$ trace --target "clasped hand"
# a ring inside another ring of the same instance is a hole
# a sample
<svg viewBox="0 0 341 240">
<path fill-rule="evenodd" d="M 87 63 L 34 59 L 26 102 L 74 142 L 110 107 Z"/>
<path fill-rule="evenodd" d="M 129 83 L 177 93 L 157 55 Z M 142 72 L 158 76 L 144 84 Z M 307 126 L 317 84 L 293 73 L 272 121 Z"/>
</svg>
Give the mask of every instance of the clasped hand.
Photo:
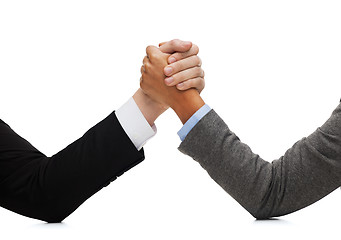
<svg viewBox="0 0 341 240">
<path fill-rule="evenodd" d="M 147 54 L 143 60 L 143 65 L 141 68 L 140 86 L 146 95 L 166 108 L 170 107 L 176 111 L 178 105 L 190 98 L 194 95 L 198 95 L 203 89 L 205 85 L 204 72 L 201 67 L 201 60 L 197 55 L 199 51 L 198 47 L 190 42 L 186 42 L 178 40 L 172 40 L 172 41 L 161 43 L 158 48 L 154 46 L 148 46 L 146 50 Z"/>
</svg>

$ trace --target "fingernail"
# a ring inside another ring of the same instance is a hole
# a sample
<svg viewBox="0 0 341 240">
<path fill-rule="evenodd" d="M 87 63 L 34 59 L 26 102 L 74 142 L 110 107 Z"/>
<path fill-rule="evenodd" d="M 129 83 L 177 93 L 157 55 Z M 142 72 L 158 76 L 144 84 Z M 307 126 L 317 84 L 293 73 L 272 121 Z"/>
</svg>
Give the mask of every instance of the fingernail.
<svg viewBox="0 0 341 240">
<path fill-rule="evenodd" d="M 167 85 L 170 85 L 173 81 L 174 80 L 173 77 L 167 77 L 169 78 L 165 78 L 165 81 Z"/>
<path fill-rule="evenodd" d="M 191 42 L 189 41 L 184 41 L 184 44 L 187 45 L 191 44 Z"/>
<path fill-rule="evenodd" d="M 166 75 L 170 75 L 172 72 L 173 71 L 171 67 L 166 67 L 164 70 L 164 71 Z"/>
<path fill-rule="evenodd" d="M 183 88 L 184 84 L 185 83 L 180 83 L 178 84 L 177 85 L 178 88 Z"/>
<path fill-rule="evenodd" d="M 176 62 L 176 58 L 172 57 L 171 57 L 168 59 L 169 63 L 173 63 Z"/>
</svg>

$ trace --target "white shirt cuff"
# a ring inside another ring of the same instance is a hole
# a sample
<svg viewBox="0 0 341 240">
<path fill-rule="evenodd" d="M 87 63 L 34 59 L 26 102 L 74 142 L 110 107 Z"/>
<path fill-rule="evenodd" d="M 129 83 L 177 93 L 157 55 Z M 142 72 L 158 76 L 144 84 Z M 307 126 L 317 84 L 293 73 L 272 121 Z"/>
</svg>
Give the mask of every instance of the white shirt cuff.
<svg viewBox="0 0 341 240">
<path fill-rule="evenodd" d="M 156 134 L 157 130 L 156 126 L 154 125 L 151 127 L 145 118 L 132 97 L 128 101 L 115 112 L 116 116 L 122 127 L 132 142 L 139 151 L 148 140 Z"/>
</svg>

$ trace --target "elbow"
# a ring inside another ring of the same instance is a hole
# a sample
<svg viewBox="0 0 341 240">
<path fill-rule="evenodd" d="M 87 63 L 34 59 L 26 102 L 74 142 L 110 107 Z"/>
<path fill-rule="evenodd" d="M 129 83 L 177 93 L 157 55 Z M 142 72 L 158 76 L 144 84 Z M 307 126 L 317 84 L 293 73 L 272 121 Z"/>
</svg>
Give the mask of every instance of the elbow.
<svg viewBox="0 0 341 240">
<path fill-rule="evenodd" d="M 280 216 L 281 215 L 278 208 L 275 206 L 277 205 L 275 200 L 271 198 L 269 198 L 263 197 L 262 200 L 258 201 L 254 201 L 253 204 L 248 206 L 247 210 L 255 219 L 260 220 L 266 220 L 271 218 Z"/>
<path fill-rule="evenodd" d="M 250 214 L 257 220 L 266 220 L 271 219 L 277 217 L 283 216 L 288 214 L 292 212 L 287 212 L 271 211 L 260 210 L 258 211 Z"/>
<path fill-rule="evenodd" d="M 258 211 L 254 212 L 250 213 L 252 212 L 249 213 L 257 220 L 266 220 L 271 218 L 274 217 L 272 214 L 261 211 Z"/>
<path fill-rule="evenodd" d="M 253 198 L 254 199 L 243 204 L 243 206 L 255 219 L 260 220 L 264 220 L 281 215 L 277 206 L 277 202 L 275 198 L 274 200 L 274 195 L 267 192 L 267 194 L 262 194 L 257 197 Z"/>
<path fill-rule="evenodd" d="M 32 218 L 37 219 L 43 221 L 47 223 L 60 223 L 62 222 L 73 212 L 71 206 L 64 203 L 58 198 L 52 197 L 54 198 L 48 197 L 42 197 L 37 201 L 32 201 L 30 205 L 29 211 L 26 215 Z"/>
<path fill-rule="evenodd" d="M 254 201 L 254 205 L 253 203 L 252 206 L 248 206 L 247 210 L 255 219 L 260 220 L 266 220 L 274 217 L 278 217 L 286 214 L 288 212 L 284 212 L 278 207 L 278 203 L 275 198 L 273 194 L 267 194 L 267 197 L 263 196 L 260 201 Z"/>
<path fill-rule="evenodd" d="M 29 210 L 21 211 L 16 209 L 9 209 L 23 216 L 42 221 L 48 223 L 60 223 L 70 214 L 68 213 L 64 213 L 53 210 L 40 207 L 35 207 L 37 208 L 31 207 L 30 206 Z"/>
<path fill-rule="evenodd" d="M 30 217 L 43 221 L 47 223 L 59 223 L 63 222 L 65 218 L 69 216 L 69 213 L 68 213 L 61 211 L 57 211 L 52 208 L 47 209 L 45 208 L 46 209 L 41 209 L 41 210 L 36 212 L 36 213 L 31 215 Z"/>
<path fill-rule="evenodd" d="M 244 209 L 253 217 L 258 220 L 265 220 L 274 217 L 274 216 L 273 212 L 272 214 L 269 208 L 260 203 L 256 203 L 256 201 L 253 201 L 252 204 L 241 204 Z"/>
<path fill-rule="evenodd" d="M 40 218 L 38 219 L 47 223 L 61 223 L 65 218 L 66 217 L 52 216 L 43 216 Z"/>
</svg>

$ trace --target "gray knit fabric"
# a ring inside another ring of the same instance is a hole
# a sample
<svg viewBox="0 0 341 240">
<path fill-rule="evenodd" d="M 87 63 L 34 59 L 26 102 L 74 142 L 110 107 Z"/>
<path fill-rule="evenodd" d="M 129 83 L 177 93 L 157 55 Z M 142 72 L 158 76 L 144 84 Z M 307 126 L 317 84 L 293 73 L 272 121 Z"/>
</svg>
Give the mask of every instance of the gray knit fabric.
<svg viewBox="0 0 341 240">
<path fill-rule="evenodd" d="M 269 163 L 256 154 L 233 133 L 213 109 L 192 129 L 178 149 L 196 160 L 218 184 L 256 218 L 262 219 L 284 215 L 301 209 L 321 199 L 341 185 L 341 103 L 326 123 L 309 136 L 297 142 L 280 158 Z"/>
</svg>

